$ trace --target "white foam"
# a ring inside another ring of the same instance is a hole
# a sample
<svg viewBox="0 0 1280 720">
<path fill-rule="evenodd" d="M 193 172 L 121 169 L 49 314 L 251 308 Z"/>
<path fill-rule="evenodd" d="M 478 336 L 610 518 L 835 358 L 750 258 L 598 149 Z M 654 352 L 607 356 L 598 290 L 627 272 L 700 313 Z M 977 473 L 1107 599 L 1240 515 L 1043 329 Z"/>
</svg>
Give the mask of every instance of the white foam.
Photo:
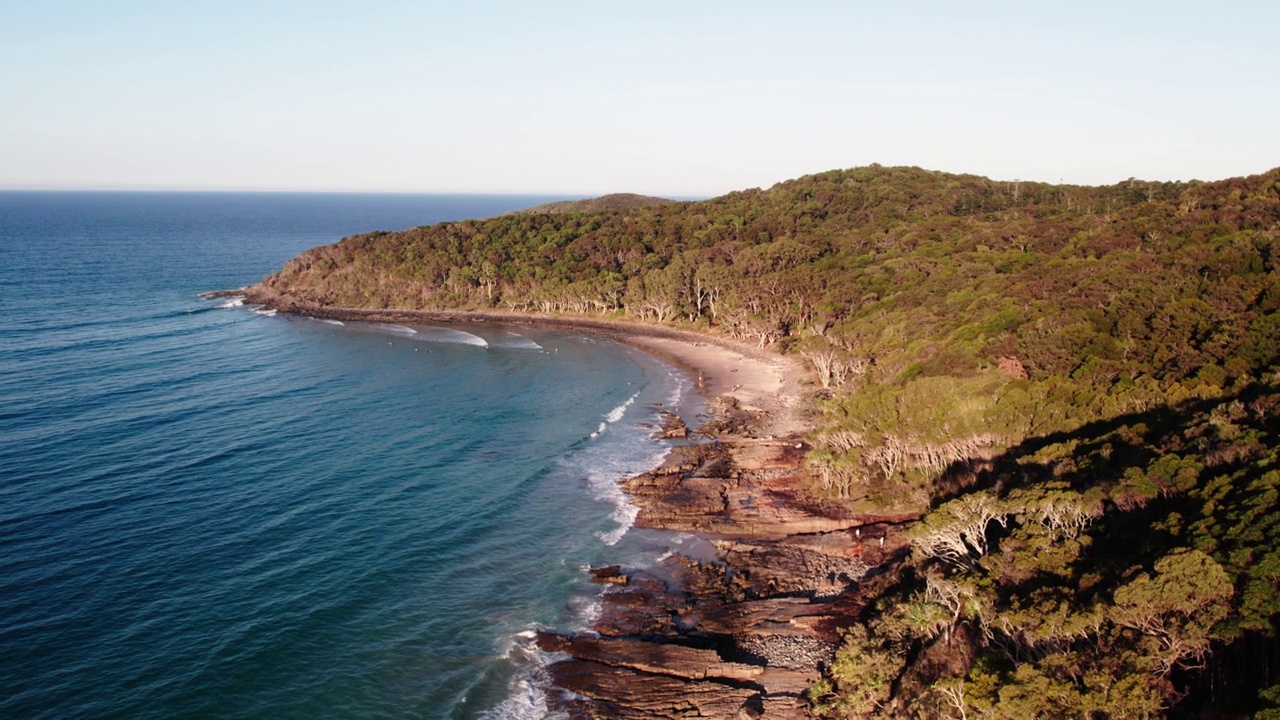
<svg viewBox="0 0 1280 720">
<path fill-rule="evenodd" d="M 609 517 L 618 524 L 613 530 L 597 532 L 597 537 L 608 546 L 616 545 L 634 525 L 639 509 L 630 499 L 621 486 L 622 481 L 639 473 L 657 466 L 665 456 L 666 452 L 665 448 L 656 448 L 648 460 L 633 464 L 624 462 L 611 462 L 607 459 L 596 459 L 598 466 L 588 472 L 587 482 L 597 500 L 612 504 L 614 508 Z"/>
<path fill-rule="evenodd" d="M 525 667 L 510 681 L 508 697 L 497 705 L 482 712 L 479 717 L 488 720 L 553 720 L 564 716 L 551 714 L 547 701 L 546 689 L 550 684 L 550 678 L 546 670 L 549 656 L 539 651 L 535 644 L 536 633 L 530 629 L 516 634 L 503 657 Z"/>
<path fill-rule="evenodd" d="M 592 630 L 603 614 L 603 599 L 603 589 L 593 596 L 571 598 L 569 604 L 573 611 L 572 625 L 567 629 L 579 632 L 587 632 Z"/>
<path fill-rule="evenodd" d="M 216 307 L 226 309 L 240 307 L 244 304 L 245 297 L 236 296 L 228 299 L 224 302 L 220 304 Z"/>
<path fill-rule="evenodd" d="M 477 717 L 489 720 L 569 720 L 568 716 L 559 712 L 553 713 L 549 707 L 547 693 L 552 684 L 547 668 L 552 662 L 567 657 L 562 653 L 544 652 L 537 647 L 537 629 L 531 628 L 512 634 L 504 645 L 500 658 L 512 664 L 517 670 L 508 685 L 508 696 L 501 703 L 480 713 Z M 572 614 L 567 631 L 589 632 L 603 615 L 603 589 L 587 596 L 576 595 L 568 599 Z M 460 702 L 467 702 L 464 696 Z"/>
<path fill-rule="evenodd" d="M 417 330 L 402 325 L 382 323 L 379 323 L 372 326 L 381 330 L 401 335 L 414 335 L 419 334 Z"/>
<path fill-rule="evenodd" d="M 608 423 L 614 423 L 621 420 L 627 408 L 633 404 L 639 395 L 638 391 L 622 404 L 616 407 L 604 416 Z"/>
<path fill-rule="evenodd" d="M 345 323 L 339 320 L 330 319 L 322 318 L 314 318 L 318 321 L 324 323 L 339 326 L 345 326 Z"/>
<path fill-rule="evenodd" d="M 686 387 L 686 376 L 682 373 L 673 370 L 670 375 L 674 382 L 672 391 L 668 399 L 667 404 L 673 406 L 678 405 L 684 395 Z"/>
<path fill-rule="evenodd" d="M 427 341 L 434 342 L 461 344 L 487 348 L 490 344 L 483 338 L 471 333 L 451 328 L 442 328 L 434 327 L 425 330 L 420 339 Z"/>
<path fill-rule="evenodd" d="M 497 347 L 515 349 L 543 350 L 542 346 L 531 339 L 513 332 L 506 331 L 502 339 L 490 343 L 490 347 Z"/>
<path fill-rule="evenodd" d="M 613 506 L 609 516 L 615 526 L 595 532 L 600 541 L 610 546 L 618 544 L 634 524 L 639 511 L 621 487 L 623 481 L 658 466 L 666 455 L 669 443 L 654 442 L 647 430 L 617 432 L 611 429 L 613 424 L 624 420 L 630 407 L 642 398 L 644 391 L 640 390 L 602 416 L 602 421 L 590 436 L 593 441 L 571 458 L 566 459 L 573 471 L 581 473 L 592 496 L 597 500 Z M 663 395 L 670 382 L 677 382 L 677 376 L 670 376 L 670 380 L 662 383 Z"/>
<path fill-rule="evenodd" d="M 481 713 L 478 717 L 488 720 L 545 720 L 550 717 L 545 691 L 536 677 L 521 677 L 511 683 L 511 695 L 497 706 Z"/>
<path fill-rule="evenodd" d="M 512 659 L 514 655 L 518 655 L 522 658 L 530 653 L 535 647 L 534 642 L 538 632 L 534 629 L 529 629 L 517 632 L 508 637 L 502 645 L 502 650 L 498 656 L 503 659 Z"/>
<path fill-rule="evenodd" d="M 256 308 L 251 312 L 261 315 L 269 317 L 275 316 L 277 313 L 277 309 L 260 308 Z"/>
<path fill-rule="evenodd" d="M 634 525 L 635 520 L 638 514 L 639 508 L 628 500 L 618 504 L 610 515 L 610 519 L 619 523 L 618 527 L 611 531 L 598 533 L 598 537 L 607 545 L 612 546 L 616 545 Z"/>
<path fill-rule="evenodd" d="M 584 478 L 588 490 L 594 499 L 612 506 L 609 517 L 615 526 L 597 531 L 596 535 L 604 544 L 615 545 L 630 531 L 638 514 L 638 509 L 623 490 L 620 484 L 627 479 L 657 467 L 666 455 L 671 443 L 652 440 L 650 430 L 641 426 L 619 432 L 613 429 L 611 424 L 623 421 L 628 409 L 643 397 L 649 397 L 642 389 L 604 415 L 596 431 L 590 434 L 593 441 L 584 445 L 579 452 L 563 460 L 571 471 Z M 671 391 L 672 401 L 666 405 L 670 408 L 678 407 L 688 386 L 681 374 L 674 372 L 663 376 L 657 391 L 659 398 Z"/>
</svg>

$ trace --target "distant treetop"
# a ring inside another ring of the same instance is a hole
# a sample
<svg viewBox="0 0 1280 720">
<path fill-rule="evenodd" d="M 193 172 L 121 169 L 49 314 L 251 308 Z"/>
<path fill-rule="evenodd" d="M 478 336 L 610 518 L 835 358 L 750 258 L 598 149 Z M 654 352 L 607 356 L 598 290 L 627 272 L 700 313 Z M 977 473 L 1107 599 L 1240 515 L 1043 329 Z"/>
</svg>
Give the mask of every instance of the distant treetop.
<svg viewBox="0 0 1280 720">
<path fill-rule="evenodd" d="M 519 212 L 550 214 L 585 213 L 614 212 L 673 204 L 677 202 L 669 199 L 630 193 L 614 193 L 595 198 L 572 201 L 563 201 L 550 203 L 529 208 Z"/>
</svg>

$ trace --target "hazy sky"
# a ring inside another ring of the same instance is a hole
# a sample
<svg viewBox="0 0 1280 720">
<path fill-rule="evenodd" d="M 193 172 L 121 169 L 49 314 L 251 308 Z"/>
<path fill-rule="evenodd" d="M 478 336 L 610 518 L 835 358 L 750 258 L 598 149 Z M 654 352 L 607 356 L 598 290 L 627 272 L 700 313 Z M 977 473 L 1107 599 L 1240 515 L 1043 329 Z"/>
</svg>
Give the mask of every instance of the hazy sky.
<svg viewBox="0 0 1280 720">
<path fill-rule="evenodd" d="M 789 2 L 431 1 L 135 1 L 2 0 L 0 15 L 0 188 L 128 188 L 597 193 L 624 191 L 679 195 L 713 195 L 820 171 L 875 162 L 1052 182 L 1110 183 L 1132 176 L 1149 179 L 1211 179 L 1256 173 L 1280 164 L 1280 2 L 1035 2 Z"/>
</svg>

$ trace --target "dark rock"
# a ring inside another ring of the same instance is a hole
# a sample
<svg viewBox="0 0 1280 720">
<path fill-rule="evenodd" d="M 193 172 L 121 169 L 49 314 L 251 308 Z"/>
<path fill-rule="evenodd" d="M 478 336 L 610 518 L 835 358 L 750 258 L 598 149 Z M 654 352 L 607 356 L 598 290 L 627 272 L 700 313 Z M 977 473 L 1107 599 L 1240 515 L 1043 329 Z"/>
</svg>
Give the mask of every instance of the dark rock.
<svg viewBox="0 0 1280 720">
<path fill-rule="evenodd" d="M 611 565 L 602 567 L 590 568 L 589 573 L 591 578 L 591 582 L 599 584 L 606 584 L 620 586 L 626 586 L 629 582 L 629 578 L 618 565 Z"/>
<path fill-rule="evenodd" d="M 842 630 L 867 606 L 862 591 L 881 563 L 901 557 L 906 545 L 896 525 L 909 517 L 861 517 L 842 507 L 817 505 L 805 499 L 804 440 L 797 436 L 764 439 L 743 437 L 759 421 L 729 399 L 712 403 L 713 420 L 699 432 L 719 440 L 674 448 L 659 468 L 621 483 L 639 509 L 636 526 L 701 534 L 715 547 L 715 562 L 673 555 L 651 571 L 604 566 L 590 570 L 592 582 L 608 585 L 594 634 L 571 635 L 539 634 L 539 648 L 570 656 L 549 668 L 554 685 L 572 694 L 560 698 L 558 709 L 573 718 L 808 718 L 804 693 L 833 656 Z M 677 415 L 663 413 L 663 433 L 676 427 Z"/>
<path fill-rule="evenodd" d="M 656 437 L 662 439 L 679 439 L 686 438 L 689 433 L 687 426 L 679 416 L 670 412 L 665 411 L 661 413 L 662 423 Z"/>
<path fill-rule="evenodd" d="M 759 696 L 759 691 L 715 682 L 691 682 L 680 678 L 639 672 L 628 668 L 608 666 L 588 661 L 568 660 L 551 664 L 549 671 L 555 686 L 600 702 L 591 708 L 589 717 L 652 720 L 656 718 L 735 718 L 748 702 Z"/>
</svg>

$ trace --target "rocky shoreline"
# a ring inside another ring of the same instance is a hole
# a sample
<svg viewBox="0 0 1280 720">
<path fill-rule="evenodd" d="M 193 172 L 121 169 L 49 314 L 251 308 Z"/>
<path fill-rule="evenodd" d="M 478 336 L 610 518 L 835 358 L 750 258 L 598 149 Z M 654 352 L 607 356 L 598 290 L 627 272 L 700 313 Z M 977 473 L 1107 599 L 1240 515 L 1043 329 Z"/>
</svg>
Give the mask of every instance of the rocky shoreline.
<svg viewBox="0 0 1280 720">
<path fill-rule="evenodd" d="M 719 436 L 705 443 L 677 448 L 660 467 L 623 483 L 639 510 L 636 526 L 701 534 L 717 549 L 714 563 L 673 554 L 655 572 L 615 566 L 592 569 L 593 580 L 607 585 L 601 617 L 590 634 L 540 633 L 539 648 L 568 656 L 550 665 L 551 680 L 562 690 L 552 709 L 573 718 L 807 718 L 805 692 L 834 654 L 841 631 L 860 607 L 858 585 L 907 552 L 899 526 L 912 518 L 844 515 L 805 503 L 796 492 L 805 472 L 800 463 L 806 447 L 800 435 L 765 439 L 754 437 L 751 428 Z"/>
<path fill-rule="evenodd" d="M 622 483 L 638 510 L 637 527 L 698 534 L 716 550 L 713 562 L 674 554 L 652 570 L 615 566 L 591 568 L 592 581 L 606 585 L 600 618 L 589 633 L 540 632 L 536 645 L 560 658 L 549 665 L 552 711 L 560 717 L 650 720 L 681 718 L 808 718 L 806 691 L 832 657 L 842 632 L 864 606 L 860 591 L 866 581 L 901 560 L 908 550 L 901 528 L 916 516 L 867 516 L 804 500 L 805 423 L 794 417 L 793 403 L 782 397 L 744 408 L 732 395 L 715 395 L 698 382 L 709 403 L 707 423 L 691 432 L 703 441 L 673 449 L 661 466 Z M 289 302 L 284 298 L 258 295 L 252 288 L 208 295 L 237 295 L 283 312 L 320 318 L 373 322 L 502 322 L 600 334 L 666 355 L 635 340 L 639 337 L 658 338 L 696 345 L 718 344 L 768 363 L 777 357 L 708 335 L 608 319 L 545 317 L 514 313 L 352 309 Z M 665 415 L 659 434 L 677 438 L 687 431 L 677 418 Z M 701 380 L 705 370 L 669 356 Z"/>
</svg>

